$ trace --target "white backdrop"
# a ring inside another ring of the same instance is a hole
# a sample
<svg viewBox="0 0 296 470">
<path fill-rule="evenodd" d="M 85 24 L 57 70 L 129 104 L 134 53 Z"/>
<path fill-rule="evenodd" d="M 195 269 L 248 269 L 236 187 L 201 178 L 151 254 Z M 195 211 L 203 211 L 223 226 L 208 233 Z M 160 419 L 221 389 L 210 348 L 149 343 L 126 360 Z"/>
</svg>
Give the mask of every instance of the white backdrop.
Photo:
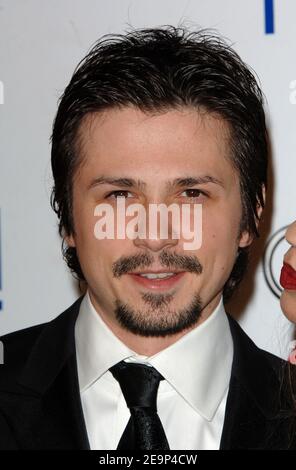
<svg viewBox="0 0 296 470">
<path fill-rule="evenodd" d="M 184 24 L 192 28 L 205 27 L 213 28 L 229 39 L 242 57 L 257 73 L 268 103 L 268 116 L 272 147 L 271 196 L 266 216 L 263 236 L 256 245 L 251 269 L 236 298 L 228 308 L 258 345 L 281 356 L 287 356 L 287 345 L 292 336 L 292 328 L 281 314 L 278 299 L 267 285 L 263 274 L 262 253 L 268 239 L 277 231 L 296 218 L 296 161 L 295 157 L 296 139 L 295 125 L 296 111 L 296 71 L 295 67 L 296 31 L 294 20 L 296 16 L 296 0 L 276 0 L 268 2 L 274 6 L 274 34 L 266 34 L 265 0 L 150 0 L 34 0 L 0 0 L 0 147 L 1 271 L 0 299 L 3 305 L 0 311 L 0 335 L 54 318 L 77 298 L 78 291 L 62 259 L 56 219 L 50 208 L 49 200 L 51 184 L 49 137 L 58 99 L 78 62 L 102 34 L 123 32 L 129 27 L 148 27 L 166 24 Z M 279 243 L 272 261 L 272 269 L 277 283 L 281 265 L 281 257 L 287 247 L 286 243 Z M 276 237 L 267 255 L 272 252 Z"/>
</svg>

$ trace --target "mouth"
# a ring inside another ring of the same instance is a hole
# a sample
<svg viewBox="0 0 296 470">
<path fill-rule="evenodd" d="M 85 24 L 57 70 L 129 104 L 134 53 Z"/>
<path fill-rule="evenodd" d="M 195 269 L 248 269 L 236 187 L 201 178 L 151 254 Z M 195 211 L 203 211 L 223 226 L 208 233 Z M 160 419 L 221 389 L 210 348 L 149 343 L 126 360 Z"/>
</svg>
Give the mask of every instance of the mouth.
<svg viewBox="0 0 296 470">
<path fill-rule="evenodd" d="M 284 263 L 282 268 L 281 271 L 280 282 L 281 286 L 285 289 L 292 290 L 296 290 L 296 272 L 289 264 L 285 263 Z"/>
<path fill-rule="evenodd" d="M 145 271 L 137 273 L 128 273 L 128 274 L 132 280 L 143 287 L 145 287 L 148 289 L 161 290 L 165 290 L 170 288 L 176 285 L 183 277 L 186 273 L 186 271 Z"/>
</svg>

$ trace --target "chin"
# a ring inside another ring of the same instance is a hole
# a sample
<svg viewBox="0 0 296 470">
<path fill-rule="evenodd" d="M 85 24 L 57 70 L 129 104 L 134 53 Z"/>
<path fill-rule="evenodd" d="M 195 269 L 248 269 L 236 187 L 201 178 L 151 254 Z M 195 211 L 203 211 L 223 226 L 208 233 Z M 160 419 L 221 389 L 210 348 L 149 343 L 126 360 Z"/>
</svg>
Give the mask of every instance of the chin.
<svg viewBox="0 0 296 470">
<path fill-rule="evenodd" d="M 284 290 L 281 296 L 280 301 L 281 308 L 285 316 L 292 322 L 296 323 L 296 291 L 290 291 Z"/>
</svg>

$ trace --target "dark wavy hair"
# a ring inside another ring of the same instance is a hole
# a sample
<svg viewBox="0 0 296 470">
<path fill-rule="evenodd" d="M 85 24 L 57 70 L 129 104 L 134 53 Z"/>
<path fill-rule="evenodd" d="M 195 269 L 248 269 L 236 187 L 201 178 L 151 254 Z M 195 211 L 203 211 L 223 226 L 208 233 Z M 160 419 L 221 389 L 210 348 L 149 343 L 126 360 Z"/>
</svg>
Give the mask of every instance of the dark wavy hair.
<svg viewBox="0 0 296 470">
<path fill-rule="evenodd" d="M 85 280 L 74 248 L 68 247 L 64 241 L 64 235 L 75 234 L 72 210 L 72 189 L 73 177 L 83 159 L 79 146 L 79 129 L 86 115 L 116 107 L 133 106 L 145 112 L 161 112 L 186 106 L 217 115 L 227 122 L 230 132 L 230 158 L 239 178 L 243 211 L 240 230 L 247 230 L 255 236 L 259 236 L 256 225 L 258 203 L 264 208 L 264 201 L 262 187 L 267 185 L 267 136 L 262 94 L 253 74 L 227 42 L 208 30 L 191 32 L 181 27 L 166 26 L 158 28 L 133 30 L 124 35 L 107 35 L 100 39 L 78 65 L 61 98 L 53 126 L 51 159 L 54 184 L 51 196 L 51 204 L 59 219 L 59 232 L 63 239 L 62 249 L 64 257 L 71 271 L 79 280 Z M 224 298 L 228 299 L 243 277 L 248 262 L 248 248 L 239 249 L 237 259 L 232 272 L 224 288 Z"/>
</svg>

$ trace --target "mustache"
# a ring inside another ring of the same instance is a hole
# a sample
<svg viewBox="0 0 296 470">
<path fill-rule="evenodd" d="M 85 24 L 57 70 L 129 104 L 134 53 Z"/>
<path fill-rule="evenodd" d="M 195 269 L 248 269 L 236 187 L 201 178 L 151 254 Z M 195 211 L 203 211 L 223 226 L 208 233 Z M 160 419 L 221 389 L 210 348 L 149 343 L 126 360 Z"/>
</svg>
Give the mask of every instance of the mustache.
<svg viewBox="0 0 296 470">
<path fill-rule="evenodd" d="M 159 256 L 159 263 L 163 268 L 174 269 L 180 269 L 197 274 L 201 274 L 203 270 L 201 263 L 195 255 L 182 255 L 165 251 L 163 251 Z M 148 268 L 153 265 L 154 259 L 152 255 L 144 253 L 146 254 L 139 254 L 125 257 L 123 256 L 113 263 L 112 268 L 113 276 L 117 278 L 129 272 L 132 272 L 140 268 Z"/>
</svg>

